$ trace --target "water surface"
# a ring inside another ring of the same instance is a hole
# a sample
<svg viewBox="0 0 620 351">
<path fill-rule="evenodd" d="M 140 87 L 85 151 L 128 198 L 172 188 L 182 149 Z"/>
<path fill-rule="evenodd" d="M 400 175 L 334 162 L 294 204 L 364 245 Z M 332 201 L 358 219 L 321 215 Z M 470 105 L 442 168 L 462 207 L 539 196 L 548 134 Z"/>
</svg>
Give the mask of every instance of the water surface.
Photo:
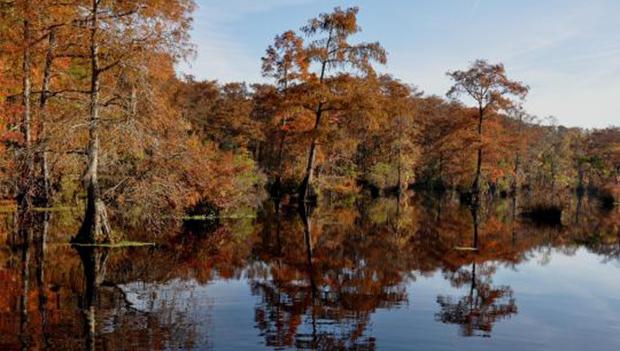
<svg viewBox="0 0 620 351">
<path fill-rule="evenodd" d="M 601 210 L 594 198 L 573 201 L 566 207 L 561 226 L 539 226 L 519 218 L 511 201 L 491 201 L 474 213 L 451 198 L 438 200 L 416 195 L 410 199 L 361 200 L 322 205 L 304 216 L 287 206 L 278 211 L 267 202 L 254 219 L 234 219 L 207 233 L 194 226 L 159 238 L 159 246 L 116 249 L 74 248 L 65 244 L 75 227 L 68 214 L 39 215 L 39 220 L 26 228 L 15 228 L 12 216 L 5 215 L 0 250 L 0 350 L 26 349 L 75 350 L 85 349 L 120 350 L 182 349 L 251 350 L 319 349 L 324 350 L 610 350 L 620 348 L 620 214 L 618 209 Z"/>
</svg>

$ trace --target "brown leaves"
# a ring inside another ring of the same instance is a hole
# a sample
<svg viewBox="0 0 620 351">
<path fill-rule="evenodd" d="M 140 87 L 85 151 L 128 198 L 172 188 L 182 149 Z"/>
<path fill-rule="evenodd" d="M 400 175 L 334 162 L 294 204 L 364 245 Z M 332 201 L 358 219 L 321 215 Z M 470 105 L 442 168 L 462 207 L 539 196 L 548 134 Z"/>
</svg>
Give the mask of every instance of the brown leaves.
<svg viewBox="0 0 620 351">
<path fill-rule="evenodd" d="M 304 47 L 303 39 L 297 36 L 294 32 L 289 30 L 280 35 L 275 37 L 274 44 L 268 47 L 265 55 L 262 59 L 262 70 L 263 76 L 273 78 L 279 88 L 286 90 L 289 85 L 296 83 L 307 78 L 308 72 L 308 61 Z"/>
<path fill-rule="evenodd" d="M 317 33 L 333 30 L 336 37 L 341 38 L 351 34 L 355 34 L 362 29 L 357 25 L 357 15 L 359 11 L 359 7 L 351 7 L 344 10 L 337 6 L 331 13 L 321 13 L 317 18 L 309 19 L 307 26 L 302 27 L 302 31 L 307 35 L 313 35 Z"/>
<path fill-rule="evenodd" d="M 485 110 L 489 109 L 494 110 L 505 110 L 514 106 L 515 102 L 509 99 L 510 96 L 523 100 L 528 93 L 529 87 L 517 81 L 512 81 L 507 78 L 504 66 L 503 64 L 490 64 L 486 61 L 480 59 L 475 61 L 466 71 L 454 71 L 446 73 L 455 83 L 450 89 L 447 94 L 448 97 L 455 98 L 463 94 L 468 95 L 476 101 L 480 109 Z"/>
<path fill-rule="evenodd" d="M 370 43 L 349 44 L 349 37 L 362 30 L 357 24 L 358 8 L 353 7 L 345 10 L 336 7 L 333 12 L 320 14 L 319 17 L 310 20 L 308 25 L 302 28 L 302 32 L 309 38 L 318 37 L 309 43 L 306 49 L 306 55 L 310 63 L 319 63 L 320 71 L 315 74 L 317 79 L 322 80 L 325 76 L 326 70 L 339 68 L 357 70 L 367 75 L 375 73 L 371 63 L 376 62 L 384 65 L 388 59 L 385 50 L 378 42 Z"/>
</svg>

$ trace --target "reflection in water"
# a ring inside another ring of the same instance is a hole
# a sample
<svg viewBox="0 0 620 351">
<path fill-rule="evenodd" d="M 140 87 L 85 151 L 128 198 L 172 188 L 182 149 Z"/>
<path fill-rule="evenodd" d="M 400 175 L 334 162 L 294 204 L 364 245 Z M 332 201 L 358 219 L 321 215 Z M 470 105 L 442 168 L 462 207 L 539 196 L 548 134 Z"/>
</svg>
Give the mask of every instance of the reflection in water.
<svg viewBox="0 0 620 351">
<path fill-rule="evenodd" d="M 51 216 L 50 212 L 44 212 L 40 214 L 41 220 L 36 223 L 36 248 L 35 248 L 36 264 L 37 288 L 38 292 L 38 310 L 41 323 L 41 344 L 45 349 L 49 349 L 48 328 L 48 320 L 47 303 L 48 301 L 45 274 L 45 263 L 47 247 L 47 237 L 49 229 L 49 224 Z"/>
<path fill-rule="evenodd" d="M 386 340 L 384 330 L 375 325 L 401 325 L 399 318 L 423 318 L 425 300 L 418 294 L 428 279 L 442 281 L 446 288 L 428 293 L 428 318 L 416 321 L 411 330 L 428 331 L 433 342 L 456 335 L 453 325 L 459 325 L 462 336 L 495 336 L 499 330 L 510 333 L 521 317 L 529 318 L 525 309 L 516 307 L 528 300 L 519 281 L 496 285 L 497 272 L 530 264 L 546 264 L 557 254 L 572 257 L 583 247 L 599 259 L 590 263 L 590 272 L 602 269 L 602 263 L 620 259 L 620 216 L 617 209 L 601 213 L 595 202 L 587 197 L 573 201 L 565 216 L 570 223 L 562 227 L 536 227 L 519 218 L 516 201 L 490 203 L 473 210 L 460 206 L 456 200 L 412 197 L 319 206 L 299 212 L 284 205 L 267 206 L 255 221 L 232 221 L 211 233 L 180 233 L 157 248 L 99 249 L 63 245 L 63 233 L 73 232 L 62 215 L 36 214 L 31 217 L 23 216 L 17 231 L 9 224 L 0 233 L 0 283 L 4 294 L 0 299 L 0 350 L 32 349 L 69 350 L 91 349 L 219 349 L 218 339 L 239 335 L 244 344 L 234 344 L 238 348 L 264 347 L 276 349 L 344 349 L 369 350 L 388 347 L 388 342 L 417 346 L 411 335 L 401 331 L 396 340 Z M 244 286 L 246 296 L 222 304 L 220 299 L 230 293 L 228 282 L 242 280 L 235 293 Z M 235 320 L 234 326 L 222 327 L 227 320 Z M 538 288 L 552 283 L 539 279 Z M 590 319 L 599 316 L 588 309 Z M 494 328 L 500 323 L 508 328 Z M 16 232 L 15 239 L 6 233 Z"/>
<path fill-rule="evenodd" d="M 103 248 L 85 247 L 75 247 L 78 253 L 82 262 L 84 275 L 84 292 L 81 301 L 81 305 L 83 313 L 85 350 L 95 350 L 96 338 L 97 333 L 96 328 L 96 305 L 100 286 L 105 278 L 106 268 L 106 264 L 108 257 L 108 249 Z"/>
<path fill-rule="evenodd" d="M 441 295 L 437 297 L 437 302 L 440 306 L 440 311 L 436 315 L 437 320 L 445 323 L 461 325 L 462 336 L 480 336 L 489 337 L 495 322 L 501 319 L 517 314 L 517 308 L 512 289 L 508 286 L 493 286 L 491 279 L 495 269 L 493 266 L 485 265 L 477 267 L 475 261 L 469 270 L 462 269 L 449 275 L 448 278 L 455 287 L 460 288 L 465 284 L 469 283 L 469 293 L 458 299 Z"/>
<path fill-rule="evenodd" d="M 300 213 L 302 230 L 298 231 L 294 226 L 287 228 L 289 234 L 284 243 L 285 247 L 283 259 L 264 251 L 259 247 L 259 254 L 267 271 L 265 275 L 251 279 L 252 292 L 260 297 L 260 303 L 256 306 L 255 319 L 267 346 L 278 348 L 294 347 L 304 349 L 342 349 L 371 350 L 375 348 L 375 337 L 366 334 L 371 315 L 377 308 L 390 308 L 406 301 L 404 286 L 387 278 L 390 275 L 380 269 L 375 258 L 371 257 L 355 243 L 355 238 L 350 242 L 338 242 L 353 236 L 340 226 L 316 225 L 313 218 L 321 214 L 305 210 Z M 270 243 L 264 242 L 261 246 L 269 251 Z"/>
<path fill-rule="evenodd" d="M 462 336 L 482 336 L 487 337 L 491 336 L 492 327 L 497 320 L 508 317 L 517 313 L 517 308 L 512 289 L 508 286 L 493 287 L 491 279 L 496 267 L 486 262 L 477 267 L 476 258 L 472 257 L 471 269 L 461 268 L 454 272 L 449 272 L 445 277 L 458 289 L 469 283 L 469 293 L 458 299 L 447 296 L 438 295 L 437 300 L 441 310 L 436 315 L 436 320 L 446 323 L 461 325 Z M 478 207 L 471 207 L 471 213 L 473 232 L 472 247 L 477 255 L 479 252 L 479 228 Z M 514 228 L 512 234 L 514 243 Z"/>
<path fill-rule="evenodd" d="M 29 271 L 30 257 L 30 247 L 32 238 L 33 224 L 33 215 L 30 213 L 20 213 L 18 215 L 18 231 L 21 242 L 21 280 L 22 286 L 20 300 L 20 339 L 23 351 L 29 349 L 31 342 L 29 332 L 29 316 L 28 309 L 29 303 L 30 275 Z"/>
</svg>

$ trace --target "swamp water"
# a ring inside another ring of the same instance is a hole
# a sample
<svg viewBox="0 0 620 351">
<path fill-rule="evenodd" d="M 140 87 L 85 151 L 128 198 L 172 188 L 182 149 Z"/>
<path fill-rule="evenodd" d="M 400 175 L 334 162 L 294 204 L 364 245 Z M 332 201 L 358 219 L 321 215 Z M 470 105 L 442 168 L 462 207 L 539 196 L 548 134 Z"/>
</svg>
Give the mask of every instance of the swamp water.
<svg viewBox="0 0 620 351">
<path fill-rule="evenodd" d="M 407 200 L 383 199 L 318 207 L 304 218 L 293 209 L 274 210 L 268 202 L 255 218 L 230 219 L 206 233 L 195 228 L 160 238 L 157 246 L 114 248 L 75 248 L 66 244 L 76 227 L 67 214 L 38 214 L 41 220 L 21 231 L 29 239 L 24 243 L 13 224 L 13 214 L 3 214 L 0 240 L 0 349 L 99 350 L 275 350 L 298 349 L 344 350 L 612 350 L 620 348 L 620 209 L 601 210 L 596 199 L 573 200 L 565 209 L 561 226 L 537 226 L 516 216 L 511 201 L 493 201 L 474 212 L 451 199 L 433 200 L 417 195 Z"/>
</svg>

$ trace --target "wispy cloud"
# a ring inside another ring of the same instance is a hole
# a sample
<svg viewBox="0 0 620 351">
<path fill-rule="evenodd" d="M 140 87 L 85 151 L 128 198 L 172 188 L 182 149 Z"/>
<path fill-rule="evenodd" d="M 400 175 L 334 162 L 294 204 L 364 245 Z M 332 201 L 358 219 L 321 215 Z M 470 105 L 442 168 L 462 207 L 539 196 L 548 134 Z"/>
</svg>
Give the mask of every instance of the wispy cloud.
<svg viewBox="0 0 620 351">
<path fill-rule="evenodd" d="M 201 79 L 213 79 L 217 78 L 227 81 L 255 81 L 260 79 L 259 62 L 256 56 L 250 53 L 252 48 L 248 42 L 231 33 L 251 16 L 259 16 L 282 7 L 295 6 L 311 2 L 315 0 L 232 0 L 225 1 L 217 0 L 203 0 L 198 2 L 198 9 L 194 16 L 194 27 L 192 31 L 193 40 L 196 47 L 197 54 L 195 59 L 189 63 L 181 64 L 178 69 L 185 74 L 189 72 Z"/>
<path fill-rule="evenodd" d="M 334 6 L 360 5 L 364 28 L 373 40 L 379 39 L 390 52 L 389 72 L 406 81 L 417 85 L 428 93 L 443 95 L 451 83 L 444 73 L 449 70 L 463 68 L 473 59 L 482 58 L 505 63 L 511 77 L 526 82 L 532 89 L 526 106 L 531 112 L 542 116 L 551 114 L 567 125 L 604 126 L 618 119 L 615 100 L 620 92 L 620 42 L 617 38 L 617 15 L 620 5 L 613 0 L 585 2 L 576 0 L 522 0 L 518 2 L 471 0 L 433 1 L 413 0 L 198 0 L 199 9 L 195 15 L 193 37 L 197 47 L 197 57 L 191 66 L 181 66 L 179 70 L 191 73 L 202 79 L 221 79 L 227 81 L 260 81 L 260 57 L 273 36 L 285 29 L 303 25 L 304 19 Z"/>
</svg>

